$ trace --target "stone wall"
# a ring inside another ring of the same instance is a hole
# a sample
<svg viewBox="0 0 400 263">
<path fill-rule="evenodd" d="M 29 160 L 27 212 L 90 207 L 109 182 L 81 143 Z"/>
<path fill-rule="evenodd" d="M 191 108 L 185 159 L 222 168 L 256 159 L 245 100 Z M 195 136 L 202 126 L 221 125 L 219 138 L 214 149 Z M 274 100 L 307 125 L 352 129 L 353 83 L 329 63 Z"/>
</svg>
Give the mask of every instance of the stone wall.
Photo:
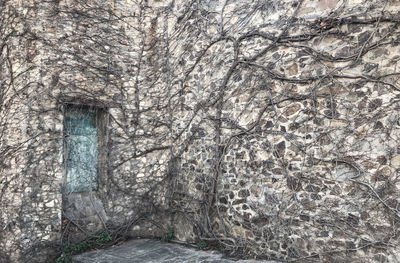
<svg viewBox="0 0 400 263">
<path fill-rule="evenodd" d="M 47 262 L 56 257 L 62 245 L 82 240 L 100 230 L 105 230 L 116 240 L 129 236 L 160 236 L 173 226 L 178 240 L 216 246 L 228 254 L 241 257 L 306 262 L 397 262 L 399 203 L 398 174 L 400 166 L 398 101 L 400 96 L 397 70 L 399 47 L 399 4 L 395 1 L 330 0 L 230 1 L 183 1 L 81 0 L 31 1 L 4 1 L 0 17 L 2 33 L 0 41 L 1 115 L 0 159 L 1 185 L 0 250 L 6 262 Z M 99 190 L 69 195 L 64 192 L 65 172 L 63 158 L 63 111 L 69 103 L 99 107 L 105 111 L 104 139 L 99 143 L 103 164 L 98 180 Z"/>
</svg>

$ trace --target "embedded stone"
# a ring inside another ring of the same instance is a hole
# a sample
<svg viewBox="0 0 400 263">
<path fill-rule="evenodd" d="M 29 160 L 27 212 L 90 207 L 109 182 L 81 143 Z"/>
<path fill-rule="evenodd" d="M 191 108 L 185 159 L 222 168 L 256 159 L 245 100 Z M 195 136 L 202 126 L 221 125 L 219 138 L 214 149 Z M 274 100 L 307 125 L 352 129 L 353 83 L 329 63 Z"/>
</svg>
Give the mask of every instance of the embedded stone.
<svg viewBox="0 0 400 263">
<path fill-rule="evenodd" d="M 374 260 L 377 262 L 390 262 L 385 254 L 381 253 L 374 255 Z"/>
<path fill-rule="evenodd" d="M 220 206 L 218 207 L 219 211 L 219 212 L 224 213 L 226 213 L 228 210 L 229 209 L 225 206 Z"/>
<path fill-rule="evenodd" d="M 350 167 L 345 165 L 340 165 L 336 167 L 336 180 L 340 182 L 343 182 L 357 175 L 353 168 Z"/>
<path fill-rule="evenodd" d="M 389 177 L 392 173 L 390 168 L 386 166 L 387 167 L 384 167 L 377 172 L 378 173 L 381 175 L 386 176 L 384 177 Z"/>
<path fill-rule="evenodd" d="M 259 185 L 252 185 L 250 188 L 250 190 L 251 194 L 255 196 L 255 197 L 259 197 L 260 193 L 262 189 Z"/>
<path fill-rule="evenodd" d="M 382 165 L 386 164 L 387 162 L 387 161 L 386 157 L 382 155 L 383 156 L 378 156 L 377 159 L 378 163 Z"/>
<path fill-rule="evenodd" d="M 394 156 L 391 160 L 391 166 L 397 169 L 400 168 L 400 155 L 398 155 Z"/>
<path fill-rule="evenodd" d="M 303 205 L 304 209 L 311 211 L 312 211 L 316 208 L 316 204 L 315 201 L 304 199 L 306 200 L 302 200 L 301 203 Z"/>
<path fill-rule="evenodd" d="M 375 110 L 381 106 L 382 104 L 382 99 L 375 99 L 371 101 L 368 106 L 368 111 L 371 112 Z"/>
<path fill-rule="evenodd" d="M 364 69 L 363 71 L 367 73 L 371 72 L 372 70 L 376 70 L 378 68 L 378 64 L 376 63 L 367 63 L 364 65 Z"/>
<path fill-rule="evenodd" d="M 327 9 L 331 9 L 335 8 L 338 2 L 338 0 L 320 0 L 319 3 L 319 5 L 320 9 L 324 10 Z"/>
<path fill-rule="evenodd" d="M 310 216 L 309 215 L 301 214 L 300 214 L 299 218 L 304 221 L 309 221 L 310 220 Z"/>
<path fill-rule="evenodd" d="M 227 204 L 228 203 L 226 197 L 222 197 L 219 199 L 220 203 L 225 204 Z"/>
<path fill-rule="evenodd" d="M 266 128 L 270 128 L 274 126 L 273 122 L 271 121 L 267 121 L 265 127 Z"/>
<path fill-rule="evenodd" d="M 301 107 L 302 106 L 298 103 L 291 105 L 286 108 L 283 113 L 284 116 L 290 116 L 296 113 Z"/>
<path fill-rule="evenodd" d="M 348 214 L 347 220 L 346 220 L 349 225 L 353 226 L 357 226 L 359 224 L 359 220 L 360 220 L 358 215 L 353 214 L 349 213 L 351 214 Z"/>
<path fill-rule="evenodd" d="M 315 10 L 315 9 L 311 7 L 304 7 L 306 8 L 301 8 L 299 12 L 298 13 L 299 16 L 310 14 L 316 11 Z"/>
<path fill-rule="evenodd" d="M 338 57 L 342 57 L 344 58 L 352 55 L 354 51 L 354 48 L 351 46 L 346 46 L 342 48 L 337 52 L 336 56 Z"/>
<path fill-rule="evenodd" d="M 285 153 L 286 148 L 285 143 L 285 141 L 283 141 L 279 142 L 276 146 L 276 150 L 275 154 L 276 156 L 276 153 L 277 152 L 279 156 L 276 157 L 283 157 Z"/>
<path fill-rule="evenodd" d="M 297 178 L 290 176 L 286 178 L 286 183 L 288 187 L 288 188 L 294 191 L 300 191 L 302 189 L 302 185 L 300 180 Z"/>
<path fill-rule="evenodd" d="M 374 169 L 376 166 L 375 164 L 369 161 L 363 161 L 362 164 L 363 165 L 365 169 L 370 170 L 370 169 Z"/>
<path fill-rule="evenodd" d="M 246 199 L 237 199 L 233 201 L 232 204 L 233 205 L 243 204 L 246 203 Z"/>
<path fill-rule="evenodd" d="M 351 5 L 355 5 L 360 4 L 365 0 L 349 0 L 349 4 Z"/>
<path fill-rule="evenodd" d="M 377 121 L 374 126 L 374 129 L 383 129 L 384 127 L 382 123 L 383 122 Z"/>
<path fill-rule="evenodd" d="M 348 126 L 348 122 L 343 120 L 339 120 L 333 119 L 335 120 L 331 120 L 330 123 L 330 127 L 338 128 L 342 128 Z"/>
<path fill-rule="evenodd" d="M 45 206 L 50 208 L 55 206 L 55 201 L 53 200 L 51 201 L 46 203 Z"/>
<path fill-rule="evenodd" d="M 239 197 L 246 197 L 250 196 L 250 194 L 249 190 L 245 189 L 241 190 L 240 190 L 238 194 Z"/>
<path fill-rule="evenodd" d="M 358 36 L 358 41 L 360 44 L 364 44 L 369 38 L 370 40 L 370 37 L 372 33 L 370 31 L 366 31 L 362 33 Z"/>
<path fill-rule="evenodd" d="M 380 48 L 376 49 L 373 53 L 372 57 L 373 59 L 377 59 L 377 58 L 381 59 L 386 56 L 389 55 L 389 51 L 385 48 Z"/>
<path fill-rule="evenodd" d="M 290 76 L 293 76 L 298 74 L 298 65 L 295 63 L 294 63 L 288 67 L 288 69 Z"/>
</svg>

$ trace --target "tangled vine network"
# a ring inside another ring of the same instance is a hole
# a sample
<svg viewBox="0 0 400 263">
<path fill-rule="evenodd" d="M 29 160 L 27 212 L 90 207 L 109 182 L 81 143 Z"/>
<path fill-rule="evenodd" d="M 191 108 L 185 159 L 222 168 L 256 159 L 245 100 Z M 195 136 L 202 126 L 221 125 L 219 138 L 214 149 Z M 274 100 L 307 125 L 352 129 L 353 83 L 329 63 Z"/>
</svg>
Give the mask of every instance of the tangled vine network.
<svg viewBox="0 0 400 263">
<path fill-rule="evenodd" d="M 130 235 L 160 235 L 173 225 L 176 237 L 189 242 L 206 242 L 232 256 L 298 262 L 395 262 L 399 235 L 399 186 L 400 152 L 399 111 L 400 93 L 398 64 L 400 60 L 400 6 L 395 0 L 375 1 L 347 0 L 248 0 L 244 1 L 220 0 L 160 1 L 134 0 L 116 1 L 84 0 L 0 1 L 0 194 L 2 210 L 0 226 L 4 233 L 12 232 L 24 225 L 26 233 L 39 233 L 52 223 L 35 219 L 43 192 L 58 196 L 61 191 L 54 174 L 61 174 L 60 158 L 53 157 L 62 155 L 62 105 L 71 100 L 95 103 L 108 110 L 107 139 L 101 146 L 107 153 L 104 157 L 104 175 L 99 178 L 99 190 L 90 199 L 95 209 L 94 215 L 116 243 Z M 71 242 L 76 231 L 89 237 L 85 224 L 64 206 L 62 214 L 62 244 Z M 42 242 L 40 235 L 30 234 L 32 246 L 21 250 L 27 255 L 48 246 L 54 246 L 54 241 Z M 23 231 L 15 235 L 16 239 L 24 237 Z M 26 186 L 32 189 L 24 194 Z"/>
</svg>

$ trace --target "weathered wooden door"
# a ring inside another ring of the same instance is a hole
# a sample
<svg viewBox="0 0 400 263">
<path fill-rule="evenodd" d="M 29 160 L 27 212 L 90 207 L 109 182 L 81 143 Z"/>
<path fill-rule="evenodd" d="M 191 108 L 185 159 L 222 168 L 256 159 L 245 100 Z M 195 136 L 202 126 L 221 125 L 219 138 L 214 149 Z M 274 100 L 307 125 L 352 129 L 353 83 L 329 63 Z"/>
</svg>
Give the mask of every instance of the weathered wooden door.
<svg viewBox="0 0 400 263">
<path fill-rule="evenodd" d="M 97 189 L 98 183 L 97 185 L 98 144 L 98 140 L 96 122 L 96 113 L 94 109 L 83 107 L 67 107 L 65 114 L 65 132 L 65 145 L 64 158 L 66 166 L 66 193 L 88 191 Z"/>
</svg>

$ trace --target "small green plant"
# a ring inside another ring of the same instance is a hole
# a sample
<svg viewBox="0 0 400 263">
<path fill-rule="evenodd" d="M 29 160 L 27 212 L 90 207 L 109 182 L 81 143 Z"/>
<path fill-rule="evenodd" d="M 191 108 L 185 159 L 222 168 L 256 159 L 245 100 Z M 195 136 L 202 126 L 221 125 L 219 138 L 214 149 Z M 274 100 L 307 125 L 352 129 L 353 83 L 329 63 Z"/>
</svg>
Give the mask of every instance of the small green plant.
<svg viewBox="0 0 400 263">
<path fill-rule="evenodd" d="M 161 240 L 165 242 L 168 242 L 175 238 L 175 232 L 174 227 L 170 226 L 169 226 L 167 230 L 167 231 L 162 234 Z"/>
<path fill-rule="evenodd" d="M 208 245 L 206 241 L 203 240 L 199 242 L 198 241 L 198 245 L 197 243 L 198 248 L 202 250 L 206 248 Z"/>
<path fill-rule="evenodd" d="M 107 232 L 103 231 L 99 233 L 98 234 L 98 235 L 96 239 L 94 241 L 94 245 L 99 245 L 107 243 L 113 240 L 112 239 L 112 238 Z"/>
<path fill-rule="evenodd" d="M 87 240 L 81 242 L 77 244 L 68 244 L 64 245 L 62 249 L 62 253 L 60 257 L 56 259 L 55 263 L 68 263 L 72 261 L 72 255 L 86 251 L 86 250 L 94 248 L 112 241 L 112 237 L 105 231 L 100 231 L 102 232 L 98 232 L 93 236 Z"/>
</svg>

